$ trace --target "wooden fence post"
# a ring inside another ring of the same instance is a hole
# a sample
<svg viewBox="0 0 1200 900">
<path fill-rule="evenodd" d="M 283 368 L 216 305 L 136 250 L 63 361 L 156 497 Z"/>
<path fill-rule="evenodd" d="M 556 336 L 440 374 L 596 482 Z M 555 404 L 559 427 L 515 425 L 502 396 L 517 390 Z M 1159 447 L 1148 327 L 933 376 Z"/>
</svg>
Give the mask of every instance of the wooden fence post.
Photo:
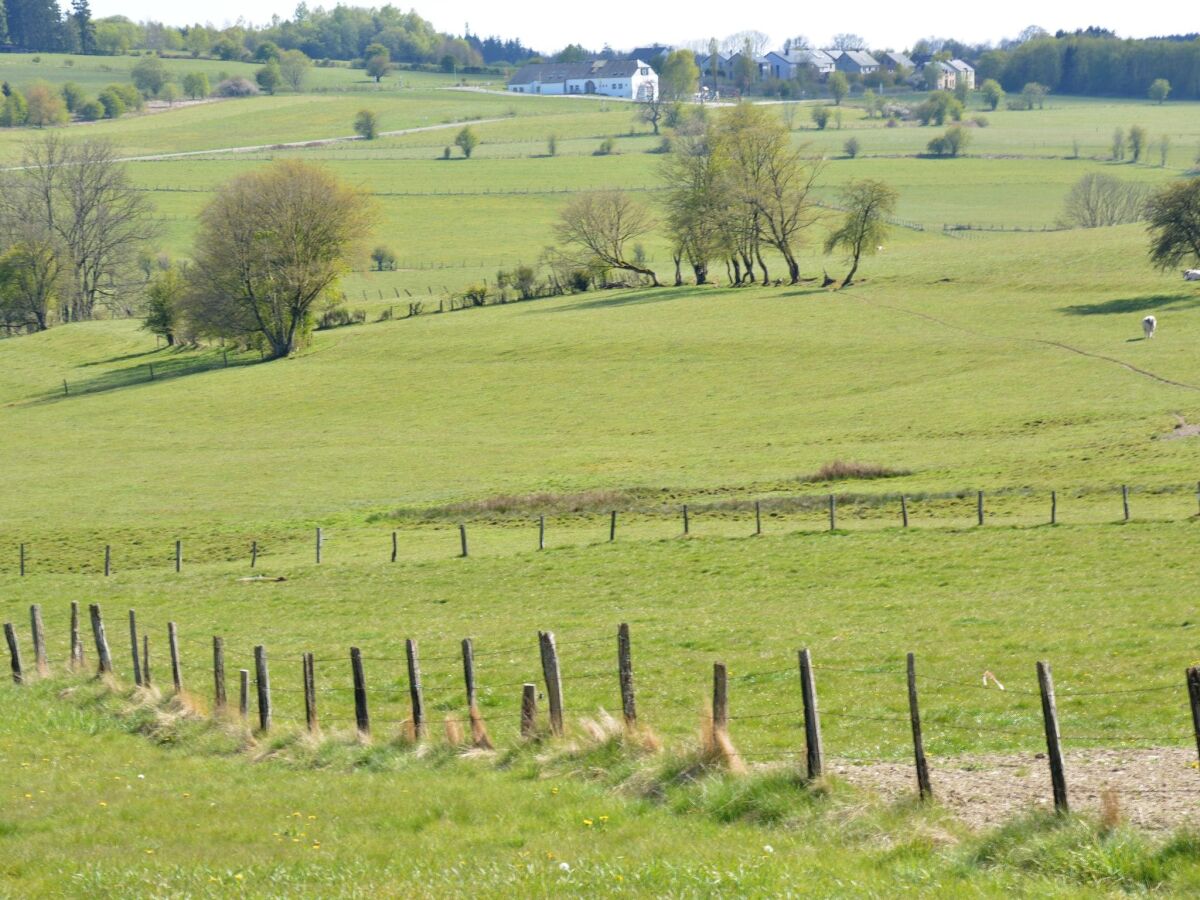
<svg viewBox="0 0 1200 900">
<path fill-rule="evenodd" d="M 214 636 L 213 641 L 214 704 L 214 712 L 220 712 L 224 710 L 227 704 L 224 650 L 224 642 L 222 637 Z"/>
<path fill-rule="evenodd" d="M 264 733 L 269 732 L 271 725 L 271 705 L 269 671 L 266 651 L 264 645 L 255 645 L 254 650 L 255 668 L 259 721 L 259 730 Z"/>
<path fill-rule="evenodd" d="M 148 635 L 144 634 L 142 639 L 143 643 L 142 672 L 144 686 L 150 688 L 152 684 L 150 662 L 150 648 Z"/>
<path fill-rule="evenodd" d="M 1051 506 L 1050 525 L 1057 525 L 1057 495 L 1055 490 L 1052 490 L 1051 495 Z"/>
<path fill-rule="evenodd" d="M 111 549 L 110 545 L 105 545 L 104 562 L 104 573 L 105 577 L 109 577 L 111 574 Z"/>
<path fill-rule="evenodd" d="M 831 531 L 836 530 L 836 497 L 834 494 L 830 494 L 828 498 L 829 530 Z"/>
<path fill-rule="evenodd" d="M 142 675 L 139 657 L 139 645 L 136 622 L 136 615 L 135 610 L 131 609 L 128 612 L 130 637 L 134 679 L 135 683 L 139 687 L 143 685 Z"/>
<path fill-rule="evenodd" d="M 609 542 L 615 541 L 615 537 L 617 520 L 617 512 L 613 510 L 610 515 L 610 531 Z"/>
<path fill-rule="evenodd" d="M 366 684 L 360 649 L 356 647 L 351 647 L 350 651 L 353 682 L 356 728 L 361 737 L 370 737 L 370 722 Z"/>
<path fill-rule="evenodd" d="M 548 700 L 551 730 L 554 736 L 561 737 L 564 731 L 561 678 L 554 634 L 550 632 L 539 632 L 539 640 L 541 659 Z"/>
<path fill-rule="evenodd" d="M 305 699 L 305 713 L 307 730 L 311 734 L 316 734 L 319 730 L 319 723 L 316 698 L 315 683 L 315 669 L 314 656 L 310 651 L 302 655 L 302 674 Z"/>
<path fill-rule="evenodd" d="M 19 546 L 19 576 L 24 577 L 26 573 L 26 561 L 25 544 L 21 543 Z"/>
<path fill-rule="evenodd" d="M 1049 761 L 1055 810 L 1059 813 L 1067 813 L 1069 809 L 1066 784 L 1060 742 L 1060 737 L 1052 676 L 1050 666 L 1047 662 L 1039 661 L 1037 665 L 1037 671 L 1047 745 L 1047 755 Z"/>
<path fill-rule="evenodd" d="M 90 604 L 89 609 L 93 634 L 98 654 L 98 675 L 112 674 L 113 670 L 100 607 L 98 604 Z"/>
<path fill-rule="evenodd" d="M 823 747 L 820 726 L 818 705 L 810 651 L 806 648 L 799 651 L 799 664 L 805 727 L 807 772 L 809 779 L 819 778 L 823 773 Z"/>
<path fill-rule="evenodd" d="M 637 720 L 631 649 L 630 631 L 627 623 L 620 623 L 618 630 L 618 672 L 623 714 L 626 727 L 631 729 L 636 727 Z"/>
<path fill-rule="evenodd" d="M 539 518 L 539 523 L 538 546 L 539 551 L 545 549 L 545 516 L 541 515 Z"/>
<path fill-rule="evenodd" d="M 80 635 L 79 624 L 79 605 L 77 601 L 72 601 L 70 605 L 71 610 L 70 621 L 70 650 L 71 670 L 76 671 L 82 669 L 85 663 L 83 641 Z"/>
<path fill-rule="evenodd" d="M 1186 671 L 1186 676 L 1189 699 L 1198 754 L 1200 754 L 1200 667 L 1191 667 Z"/>
<path fill-rule="evenodd" d="M 47 677 L 49 673 L 44 624 L 40 604 L 33 604 L 30 608 L 32 638 L 35 657 L 35 667 L 39 677 Z"/>
<path fill-rule="evenodd" d="M 316 527 L 315 544 L 315 557 L 317 565 L 321 564 L 322 558 L 323 532 L 321 527 Z"/>
<path fill-rule="evenodd" d="M 406 639 L 406 656 L 414 735 L 417 740 L 424 739 L 426 731 L 425 714 L 417 643 L 411 639 Z"/>
<path fill-rule="evenodd" d="M 523 739 L 531 739 L 536 737 L 536 685 L 527 683 L 523 685 L 522 693 L 520 734 Z"/>
<path fill-rule="evenodd" d="M 687 504 L 684 504 L 682 509 L 683 525 L 683 535 L 688 536 L 690 532 L 689 511 Z"/>
<path fill-rule="evenodd" d="M 176 695 L 183 692 L 183 684 L 176 623 L 168 621 L 168 631 L 169 649 L 172 672 L 173 685 Z"/>
<path fill-rule="evenodd" d="M 24 678 L 19 646 L 15 630 L 11 623 L 5 623 L 4 627 L 6 639 L 10 654 L 12 678 L 13 682 L 18 685 L 23 684 Z"/>
<path fill-rule="evenodd" d="M 396 563 L 398 556 L 398 533 L 394 530 L 392 535 L 391 563 Z"/>
<path fill-rule="evenodd" d="M 257 541 L 252 541 L 251 554 L 251 568 L 255 568 L 258 554 L 258 550 Z"/>
<path fill-rule="evenodd" d="M 981 527 L 984 523 L 984 492 L 981 490 L 977 492 L 977 524 Z"/>
<path fill-rule="evenodd" d="M 1124 521 L 1127 522 L 1130 520 L 1130 513 L 1128 491 L 1127 485 L 1122 485 L 1122 491 L 1123 513 Z"/>
<path fill-rule="evenodd" d="M 465 523 L 460 523 L 459 527 L 460 537 L 460 554 L 461 558 L 467 558 L 469 554 L 467 534 L 465 526 Z"/>
<path fill-rule="evenodd" d="M 727 669 L 724 663 L 716 662 L 713 667 L 712 722 L 712 742 L 715 747 L 718 741 L 718 736 L 727 733 L 728 727 Z"/>
<path fill-rule="evenodd" d="M 242 719 L 244 720 L 248 718 L 249 706 L 249 670 L 243 669 L 239 669 L 239 712 Z"/>
<path fill-rule="evenodd" d="M 920 799 L 926 801 L 932 798 L 932 792 L 924 746 L 920 719 L 914 654 L 910 652 L 907 656 L 907 671 L 908 693 L 916 772 Z"/>
<path fill-rule="evenodd" d="M 756 500 L 754 505 L 755 513 L 755 535 L 757 536 L 762 534 L 760 501 Z"/>
<path fill-rule="evenodd" d="M 182 562 L 183 558 L 182 553 L 182 540 L 175 540 L 175 572 L 180 574 L 182 567 Z"/>
</svg>

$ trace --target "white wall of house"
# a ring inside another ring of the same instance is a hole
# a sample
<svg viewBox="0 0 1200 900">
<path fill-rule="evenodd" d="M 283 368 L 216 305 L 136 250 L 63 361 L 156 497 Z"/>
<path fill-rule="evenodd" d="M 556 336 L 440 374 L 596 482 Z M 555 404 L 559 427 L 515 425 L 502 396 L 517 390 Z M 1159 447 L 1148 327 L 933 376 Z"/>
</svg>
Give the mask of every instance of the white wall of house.
<svg viewBox="0 0 1200 900">
<path fill-rule="evenodd" d="M 637 100 L 658 99 L 658 76 L 648 64 L 643 64 L 630 76 L 607 76 L 600 72 L 589 77 L 568 79 L 564 82 L 536 82 L 508 85 L 508 91 L 549 95 L 576 94 L 581 95 L 592 94 L 624 99 Z"/>
</svg>

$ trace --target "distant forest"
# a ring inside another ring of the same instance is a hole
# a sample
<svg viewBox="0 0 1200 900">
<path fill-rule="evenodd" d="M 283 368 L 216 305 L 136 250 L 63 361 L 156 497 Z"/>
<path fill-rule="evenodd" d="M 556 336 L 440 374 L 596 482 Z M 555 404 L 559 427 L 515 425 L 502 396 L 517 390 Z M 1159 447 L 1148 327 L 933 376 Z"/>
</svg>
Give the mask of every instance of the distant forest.
<svg viewBox="0 0 1200 900">
<path fill-rule="evenodd" d="M 515 65 L 542 57 L 518 39 L 480 38 L 467 28 L 461 37 L 441 33 L 415 12 L 402 12 L 391 5 L 380 8 L 339 7 L 311 9 L 301 2 L 293 16 L 261 27 L 238 25 L 222 29 L 200 24 L 178 27 L 151 22 L 136 23 L 122 16 L 93 19 L 88 0 L 72 0 L 65 13 L 55 0 L 0 0 L 0 49 L 118 55 L 142 50 L 236 59 L 263 58 L 263 46 L 301 51 L 314 60 L 360 61 L 371 44 L 386 46 L 392 62 L 439 65 L 448 70 L 497 65 Z M 1002 42 L 999 46 L 964 44 L 955 40 L 919 41 L 910 54 L 920 58 L 925 50 L 941 49 L 976 65 L 979 83 L 993 77 L 1013 92 L 1034 81 L 1057 93 L 1103 96 L 1144 96 L 1150 84 L 1158 78 L 1169 80 L 1173 99 L 1200 99 L 1200 34 L 1125 40 L 1100 27 L 1051 35 L 1037 28 L 1026 29 L 1019 40 Z M 613 55 L 611 48 L 594 54 L 575 44 L 564 51 L 574 56 Z"/>
</svg>

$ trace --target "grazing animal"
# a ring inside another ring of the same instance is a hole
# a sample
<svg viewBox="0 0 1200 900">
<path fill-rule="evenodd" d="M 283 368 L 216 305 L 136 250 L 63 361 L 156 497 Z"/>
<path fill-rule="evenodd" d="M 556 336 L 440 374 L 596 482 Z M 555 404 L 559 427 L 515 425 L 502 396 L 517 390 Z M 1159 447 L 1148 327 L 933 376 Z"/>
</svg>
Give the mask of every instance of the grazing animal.
<svg viewBox="0 0 1200 900">
<path fill-rule="evenodd" d="M 1142 321 L 1143 330 L 1146 339 L 1152 339 L 1155 335 L 1157 323 L 1155 316 L 1147 316 Z"/>
<path fill-rule="evenodd" d="M 1189 269 L 1184 272 L 1184 277 L 1185 281 L 1200 281 L 1200 269 Z"/>
</svg>

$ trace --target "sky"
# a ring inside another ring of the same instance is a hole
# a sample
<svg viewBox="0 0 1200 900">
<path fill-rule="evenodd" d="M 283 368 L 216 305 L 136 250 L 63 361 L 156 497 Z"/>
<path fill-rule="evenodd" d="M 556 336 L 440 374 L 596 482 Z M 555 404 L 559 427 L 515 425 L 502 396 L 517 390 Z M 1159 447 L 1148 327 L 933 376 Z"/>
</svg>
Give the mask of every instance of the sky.
<svg viewBox="0 0 1200 900">
<path fill-rule="evenodd" d="M 741 10 L 738 4 L 713 4 L 651 3 L 644 0 L 610 0 L 594 4 L 566 4 L 558 0 L 525 0 L 509 4 L 494 0 L 440 0 L 422 4 L 420 0 L 396 0 L 394 5 L 413 8 L 442 31 L 460 35 L 467 24 L 479 36 L 519 37 L 526 45 L 547 53 L 572 42 L 598 49 L 606 43 L 618 50 L 655 43 L 675 44 L 752 29 L 768 33 L 775 47 L 792 36 L 804 35 L 820 46 L 836 33 L 849 31 L 864 37 L 871 48 L 909 48 L 917 39 L 934 35 L 973 43 L 1015 36 L 1028 25 L 1037 25 L 1051 32 L 1099 25 L 1131 38 L 1196 30 L 1197 19 L 1179 14 L 1188 3 L 1126 4 L 1098 4 L 1093 0 L 1006 0 L 1000 3 L 911 3 L 871 0 L 854 4 L 818 3 L 804 4 L 769 0 Z M 200 21 L 224 26 L 242 17 L 255 24 L 267 23 L 273 15 L 290 18 L 297 0 L 206 0 L 194 3 L 153 0 L 91 0 L 94 16 L 121 14 L 138 21 L 149 18 L 177 25 Z M 346 5 L 383 5 L 382 0 L 349 0 Z M 309 7 L 338 5 L 336 0 L 310 0 Z"/>
</svg>

